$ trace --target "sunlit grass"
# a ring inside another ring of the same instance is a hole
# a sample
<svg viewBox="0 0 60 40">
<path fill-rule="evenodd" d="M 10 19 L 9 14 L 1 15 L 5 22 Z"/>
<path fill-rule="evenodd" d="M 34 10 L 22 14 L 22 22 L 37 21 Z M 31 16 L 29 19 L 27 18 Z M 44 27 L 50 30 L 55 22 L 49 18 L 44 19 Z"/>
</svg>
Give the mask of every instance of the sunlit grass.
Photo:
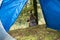
<svg viewBox="0 0 60 40">
<path fill-rule="evenodd" d="M 18 40 L 55 40 L 59 39 L 60 40 L 59 37 L 60 39 L 60 32 L 58 32 L 58 31 L 46 28 L 45 29 L 45 25 L 40 25 L 42 26 L 31 27 L 24 29 L 19 29 L 11 31 L 9 33 Z"/>
</svg>

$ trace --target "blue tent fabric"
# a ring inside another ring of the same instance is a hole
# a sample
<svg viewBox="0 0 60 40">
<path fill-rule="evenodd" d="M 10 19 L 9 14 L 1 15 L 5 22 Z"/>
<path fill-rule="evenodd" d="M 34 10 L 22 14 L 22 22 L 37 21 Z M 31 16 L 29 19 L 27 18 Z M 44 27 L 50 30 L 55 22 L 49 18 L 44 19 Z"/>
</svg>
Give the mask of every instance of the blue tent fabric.
<svg viewBox="0 0 60 40">
<path fill-rule="evenodd" d="M 3 0 L 2 4 L 0 8 L 0 20 L 1 20 L 4 27 L 7 32 L 8 32 L 13 23 L 15 22 L 18 16 L 22 10 L 25 5 L 27 1 L 28 0 Z"/>
<path fill-rule="evenodd" d="M 48 28 L 50 28 L 60 31 L 60 0 L 39 0 L 39 2 L 40 2 L 43 13 L 46 23 Z"/>
</svg>

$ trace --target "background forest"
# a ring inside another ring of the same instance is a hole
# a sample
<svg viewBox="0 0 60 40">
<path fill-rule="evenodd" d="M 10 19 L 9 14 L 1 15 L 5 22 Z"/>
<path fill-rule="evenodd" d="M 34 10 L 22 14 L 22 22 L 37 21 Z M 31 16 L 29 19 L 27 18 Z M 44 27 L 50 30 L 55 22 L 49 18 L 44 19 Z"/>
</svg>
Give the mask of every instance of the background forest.
<svg viewBox="0 0 60 40">
<path fill-rule="evenodd" d="M 29 0 L 28 2 L 23 9 L 17 20 L 16 20 L 15 25 L 17 24 L 19 26 L 18 28 L 26 28 L 29 27 L 29 22 L 26 21 L 30 18 L 30 14 L 29 11 L 31 11 L 32 10 L 33 12 L 32 12 L 33 15 L 35 13 L 34 17 L 36 15 L 37 17 L 36 16 L 38 23 L 37 25 L 45 24 L 44 18 L 43 17 L 42 11 L 38 0 L 36 1 L 37 3 L 35 3 L 34 5 L 33 0 Z M 38 6 L 35 8 L 34 6 Z M 37 10 L 37 12 L 35 10 Z M 35 1 L 35 0 L 34 1 Z M 36 5 L 35 4 L 36 4 Z M 23 26 L 23 27 L 22 26 Z"/>
</svg>

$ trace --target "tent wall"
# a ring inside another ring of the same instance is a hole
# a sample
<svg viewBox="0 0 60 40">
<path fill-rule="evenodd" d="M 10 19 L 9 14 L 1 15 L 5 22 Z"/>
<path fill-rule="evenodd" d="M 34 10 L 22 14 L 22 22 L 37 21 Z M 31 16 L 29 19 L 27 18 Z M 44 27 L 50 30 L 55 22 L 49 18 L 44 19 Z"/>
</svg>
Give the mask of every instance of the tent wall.
<svg viewBox="0 0 60 40">
<path fill-rule="evenodd" d="M 46 23 L 48 28 L 50 28 L 60 31 L 60 1 L 58 0 L 39 0 L 39 2 L 40 2 L 43 13 Z"/>
<path fill-rule="evenodd" d="M 18 16 L 27 2 L 27 0 L 3 0 L 2 7 L 1 5 L 0 12 L 0 20 L 1 20 L 4 27 L 7 32 L 8 32 L 10 28 L 12 25 L 12 23 L 13 25 L 16 20 Z"/>
</svg>

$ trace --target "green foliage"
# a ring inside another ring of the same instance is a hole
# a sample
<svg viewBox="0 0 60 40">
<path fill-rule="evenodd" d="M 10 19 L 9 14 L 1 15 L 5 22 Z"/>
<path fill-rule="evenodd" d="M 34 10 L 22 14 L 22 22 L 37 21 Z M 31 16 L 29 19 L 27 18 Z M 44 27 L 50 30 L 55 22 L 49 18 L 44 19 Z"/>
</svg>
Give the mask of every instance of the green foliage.
<svg viewBox="0 0 60 40">
<path fill-rule="evenodd" d="M 21 23 L 19 24 L 23 24 L 26 23 L 30 16 L 30 14 L 28 13 L 30 10 L 34 10 L 32 1 L 34 0 L 31 0 L 30 4 L 27 3 L 23 9 L 16 22 Z M 39 18 L 41 18 L 40 13 L 38 14 Z M 38 6 L 38 10 L 40 7 L 38 4 Z M 39 3 L 39 2 L 38 1 L 38 3 Z M 39 11 L 40 11 L 41 10 L 39 10 Z"/>
</svg>

